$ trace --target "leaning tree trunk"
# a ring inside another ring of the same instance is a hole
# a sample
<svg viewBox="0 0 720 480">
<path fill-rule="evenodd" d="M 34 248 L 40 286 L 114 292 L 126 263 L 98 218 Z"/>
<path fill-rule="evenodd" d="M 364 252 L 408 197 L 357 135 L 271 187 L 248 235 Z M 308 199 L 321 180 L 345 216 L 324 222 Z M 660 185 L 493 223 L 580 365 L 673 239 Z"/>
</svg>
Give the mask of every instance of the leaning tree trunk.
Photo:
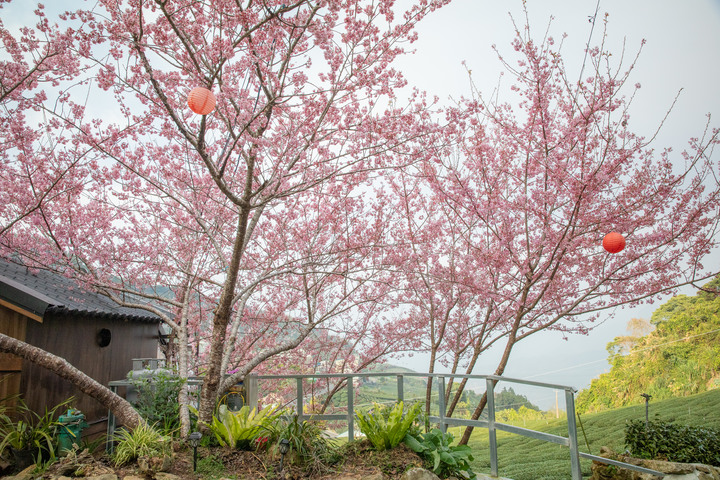
<svg viewBox="0 0 720 480">
<path fill-rule="evenodd" d="M 46 351 L 4 334 L 0 334 L 0 351 L 11 353 L 51 371 L 70 382 L 83 392 L 98 401 L 112 412 L 122 424 L 132 429 L 145 422 L 130 403 L 73 366 L 66 360 Z"/>
</svg>

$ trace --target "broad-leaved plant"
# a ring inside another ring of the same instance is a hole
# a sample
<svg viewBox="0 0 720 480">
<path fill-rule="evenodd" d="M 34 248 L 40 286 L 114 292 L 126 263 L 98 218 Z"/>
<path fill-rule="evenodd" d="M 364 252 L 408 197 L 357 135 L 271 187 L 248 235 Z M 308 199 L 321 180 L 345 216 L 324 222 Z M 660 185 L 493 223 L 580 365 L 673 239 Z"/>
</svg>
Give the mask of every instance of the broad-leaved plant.
<svg viewBox="0 0 720 480">
<path fill-rule="evenodd" d="M 443 478 L 450 476 L 457 476 L 468 479 L 475 479 L 476 475 L 471 469 L 469 463 L 473 458 L 470 446 L 464 445 L 451 445 L 454 439 L 453 435 L 435 428 L 417 438 L 409 434 L 405 438 L 405 444 L 412 450 L 418 453 L 428 461 L 432 463 L 432 471 Z"/>
<path fill-rule="evenodd" d="M 404 405 L 401 400 L 395 406 L 388 410 L 376 405 L 373 412 L 368 412 L 358 411 L 356 414 L 357 421 L 361 431 L 370 441 L 377 450 L 384 450 L 393 448 L 402 442 L 411 426 L 420 413 L 423 405 L 418 403 L 411 406 L 404 415 Z"/>
<path fill-rule="evenodd" d="M 262 435 L 270 433 L 273 425 L 279 415 L 271 405 L 261 410 L 244 406 L 238 411 L 229 411 L 226 405 L 220 405 L 217 414 L 213 416 L 210 428 L 221 445 L 244 450 L 251 450 L 254 440 Z"/>
</svg>

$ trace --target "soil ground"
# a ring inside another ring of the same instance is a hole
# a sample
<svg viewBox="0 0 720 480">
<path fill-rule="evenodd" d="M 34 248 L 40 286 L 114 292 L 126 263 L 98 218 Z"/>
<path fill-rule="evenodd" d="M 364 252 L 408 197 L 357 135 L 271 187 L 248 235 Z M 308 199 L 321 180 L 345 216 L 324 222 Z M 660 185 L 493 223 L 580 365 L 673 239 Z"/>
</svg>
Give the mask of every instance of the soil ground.
<svg viewBox="0 0 720 480">
<path fill-rule="evenodd" d="M 382 473 L 385 478 L 397 478 L 405 471 L 414 466 L 422 466 L 423 462 L 418 455 L 402 444 L 392 450 L 380 452 L 375 451 L 370 443 L 365 440 L 342 447 L 340 459 L 336 464 L 312 469 L 303 469 L 289 461 L 280 472 L 280 460 L 264 452 L 259 452 L 232 450 L 220 447 L 198 447 L 198 473 L 193 472 L 193 451 L 183 445 L 175 451 L 168 472 L 184 480 L 195 480 L 199 478 L 234 478 L 238 480 L 286 480 L 307 479 L 328 480 L 361 478 L 373 474 Z M 91 455 L 85 452 L 72 457 L 66 457 L 47 468 L 42 478 L 56 478 L 60 476 L 85 476 L 114 473 L 121 479 L 130 475 L 148 478 L 152 478 L 151 474 L 143 473 L 137 463 L 125 466 L 115 467 L 108 456 L 103 453 Z"/>
</svg>

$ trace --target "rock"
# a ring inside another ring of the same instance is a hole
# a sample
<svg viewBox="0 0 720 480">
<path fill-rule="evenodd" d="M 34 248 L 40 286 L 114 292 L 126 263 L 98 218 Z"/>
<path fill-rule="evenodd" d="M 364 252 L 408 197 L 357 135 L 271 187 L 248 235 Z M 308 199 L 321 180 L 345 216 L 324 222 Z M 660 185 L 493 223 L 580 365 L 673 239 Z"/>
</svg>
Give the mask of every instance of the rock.
<svg viewBox="0 0 720 480">
<path fill-rule="evenodd" d="M 85 480 L 118 480 L 118 478 L 116 474 L 112 473 L 105 473 L 105 474 L 89 476 L 85 477 Z"/>
<path fill-rule="evenodd" d="M 616 454 L 606 447 L 601 447 L 600 456 L 620 461 L 626 463 L 651 469 L 665 474 L 661 477 L 649 474 L 643 474 L 619 467 L 608 466 L 593 460 L 591 480 L 654 480 L 660 478 L 667 480 L 720 480 L 720 469 L 708 465 L 684 463 L 655 460 L 638 459 L 625 455 Z"/>
<path fill-rule="evenodd" d="M 13 476 L 8 476 L 4 478 L 7 480 L 31 480 L 33 477 L 32 473 L 35 468 L 35 464 L 27 467 L 23 470 L 17 474 Z"/>
<path fill-rule="evenodd" d="M 384 477 L 382 473 L 375 473 L 370 475 L 364 476 L 360 479 L 362 480 L 384 480 L 385 477 Z"/>
<path fill-rule="evenodd" d="M 427 470 L 420 468 L 415 467 L 408 470 L 401 476 L 400 480 L 440 480 L 438 476 L 431 472 Z"/>
<path fill-rule="evenodd" d="M 111 468 L 107 466 L 100 464 L 96 464 L 92 465 L 84 465 L 79 468 L 73 475 L 75 477 L 81 476 L 90 477 L 101 477 L 107 475 L 114 475 L 115 471 Z"/>
<path fill-rule="evenodd" d="M 663 477 L 663 479 L 672 480 L 699 480 L 698 473 L 694 472 L 692 473 L 677 475 L 667 475 Z"/>
<path fill-rule="evenodd" d="M 685 475 L 693 473 L 696 469 L 690 464 L 679 463 L 657 460 L 646 460 L 640 463 L 646 467 L 664 473 L 671 475 Z"/>
<path fill-rule="evenodd" d="M 138 476 L 134 475 L 128 475 L 124 477 L 123 476 L 123 480 L 145 480 L 145 477 Z"/>
<path fill-rule="evenodd" d="M 155 473 L 154 478 L 156 480 L 179 480 L 180 477 L 176 476 L 176 475 L 164 472 L 159 472 Z"/>
<path fill-rule="evenodd" d="M 720 467 L 709 467 L 711 468 L 707 471 L 700 471 L 700 472 L 698 476 L 698 480 L 714 480 L 718 478 L 720 478 Z"/>
<path fill-rule="evenodd" d="M 172 464 L 172 457 L 168 456 L 158 457 L 153 457 L 141 456 L 136 460 L 141 474 L 148 474 L 152 475 L 157 472 L 168 472 Z"/>
</svg>

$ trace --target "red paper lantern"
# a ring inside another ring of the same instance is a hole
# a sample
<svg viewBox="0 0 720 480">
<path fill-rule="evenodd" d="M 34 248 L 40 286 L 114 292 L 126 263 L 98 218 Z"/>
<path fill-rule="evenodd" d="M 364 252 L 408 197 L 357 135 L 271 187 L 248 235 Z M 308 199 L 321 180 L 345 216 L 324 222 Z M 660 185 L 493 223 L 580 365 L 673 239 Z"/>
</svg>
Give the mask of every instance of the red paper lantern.
<svg viewBox="0 0 720 480">
<path fill-rule="evenodd" d="M 617 232 L 610 232 L 604 237 L 603 242 L 603 246 L 606 251 L 610 253 L 618 253 L 624 249 L 626 244 L 625 238 L 621 234 Z"/>
<path fill-rule="evenodd" d="M 188 105 L 193 112 L 202 115 L 206 115 L 210 113 L 214 110 L 216 103 L 216 98 L 211 91 L 203 87 L 197 87 L 192 89 L 188 97 Z"/>
</svg>

